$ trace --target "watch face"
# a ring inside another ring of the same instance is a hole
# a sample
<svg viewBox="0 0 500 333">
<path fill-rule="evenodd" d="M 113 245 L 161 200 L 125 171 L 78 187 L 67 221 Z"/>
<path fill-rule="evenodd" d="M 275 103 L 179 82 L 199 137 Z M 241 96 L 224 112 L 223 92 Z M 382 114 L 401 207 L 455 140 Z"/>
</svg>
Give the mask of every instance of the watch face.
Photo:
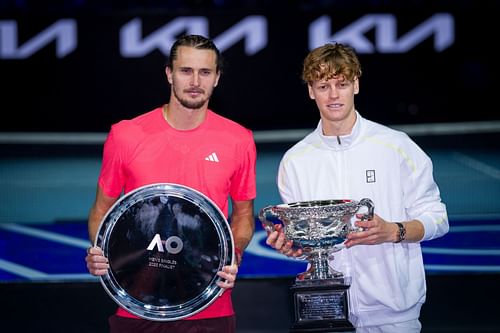
<svg viewBox="0 0 500 333">
<path fill-rule="evenodd" d="M 202 310 L 212 303 L 223 291 L 216 283 L 221 279 L 217 275 L 224 265 L 232 265 L 234 254 L 234 245 L 229 225 L 223 214 L 213 202 L 204 195 L 188 187 L 175 184 L 152 184 L 138 189 L 124 196 L 112 207 L 104 218 L 99 229 L 96 246 L 102 248 L 109 261 L 110 267 L 107 274 L 101 277 L 101 282 L 108 293 L 121 307 L 142 318 L 159 321 L 178 320 L 192 315 Z"/>
</svg>

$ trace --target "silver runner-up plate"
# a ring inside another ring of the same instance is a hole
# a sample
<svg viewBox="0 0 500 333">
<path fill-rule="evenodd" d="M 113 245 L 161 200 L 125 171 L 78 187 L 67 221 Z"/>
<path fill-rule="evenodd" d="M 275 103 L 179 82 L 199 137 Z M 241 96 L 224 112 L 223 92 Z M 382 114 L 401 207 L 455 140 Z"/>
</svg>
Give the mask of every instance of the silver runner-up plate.
<svg viewBox="0 0 500 333">
<path fill-rule="evenodd" d="M 110 264 L 107 274 L 100 277 L 101 282 L 107 292 L 118 305 L 141 318 L 158 321 L 172 321 L 191 316 L 209 306 L 224 290 L 216 284 L 221 278 L 216 274 L 224 266 L 232 264 L 234 259 L 234 242 L 228 221 L 218 207 L 205 195 L 189 187 L 168 183 L 159 183 L 141 187 L 124 195 L 112 206 L 103 219 L 99 228 L 95 244 L 102 249 Z"/>
</svg>

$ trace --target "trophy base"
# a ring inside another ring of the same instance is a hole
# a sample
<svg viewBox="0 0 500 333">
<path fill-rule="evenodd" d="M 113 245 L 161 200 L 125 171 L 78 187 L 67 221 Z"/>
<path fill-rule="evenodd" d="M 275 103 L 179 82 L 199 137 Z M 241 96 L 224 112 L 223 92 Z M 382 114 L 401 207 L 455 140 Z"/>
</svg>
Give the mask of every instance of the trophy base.
<svg viewBox="0 0 500 333">
<path fill-rule="evenodd" d="M 348 305 L 347 292 L 350 285 L 350 278 L 339 277 L 341 278 L 303 281 L 298 281 L 290 288 L 293 300 L 294 322 L 289 331 L 293 333 L 352 332 L 356 330 L 348 318 Z"/>
</svg>

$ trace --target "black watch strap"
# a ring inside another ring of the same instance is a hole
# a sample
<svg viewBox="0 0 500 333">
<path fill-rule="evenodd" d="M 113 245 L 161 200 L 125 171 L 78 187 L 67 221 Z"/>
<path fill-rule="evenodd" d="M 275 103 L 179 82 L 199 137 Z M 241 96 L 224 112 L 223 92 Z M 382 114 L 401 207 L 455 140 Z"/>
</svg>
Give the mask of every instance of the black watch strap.
<svg viewBox="0 0 500 333">
<path fill-rule="evenodd" d="M 406 229 L 402 222 L 395 222 L 399 229 L 399 239 L 394 243 L 399 243 L 404 240 L 406 239 Z"/>
</svg>

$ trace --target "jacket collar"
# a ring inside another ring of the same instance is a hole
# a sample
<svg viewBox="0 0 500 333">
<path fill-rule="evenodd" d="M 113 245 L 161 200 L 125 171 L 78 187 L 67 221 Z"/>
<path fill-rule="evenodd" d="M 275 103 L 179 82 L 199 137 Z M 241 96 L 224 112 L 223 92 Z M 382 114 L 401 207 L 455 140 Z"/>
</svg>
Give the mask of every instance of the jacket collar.
<svg viewBox="0 0 500 333">
<path fill-rule="evenodd" d="M 356 121 L 350 134 L 342 136 L 327 136 L 323 134 L 322 127 L 322 120 L 320 120 L 316 129 L 316 132 L 321 139 L 321 140 L 328 148 L 337 150 L 341 150 L 346 149 L 353 145 L 356 140 L 360 135 L 361 128 L 361 124 L 363 120 L 358 111 L 354 111 L 356 112 Z"/>
</svg>

